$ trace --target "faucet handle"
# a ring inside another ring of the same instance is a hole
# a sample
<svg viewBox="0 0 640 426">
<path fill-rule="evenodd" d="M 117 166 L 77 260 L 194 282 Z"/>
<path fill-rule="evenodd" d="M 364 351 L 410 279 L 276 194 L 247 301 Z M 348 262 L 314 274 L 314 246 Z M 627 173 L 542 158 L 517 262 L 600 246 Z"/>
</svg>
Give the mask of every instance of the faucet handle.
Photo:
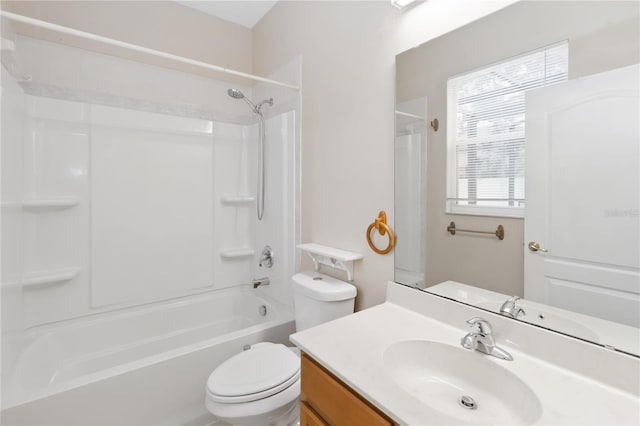
<svg viewBox="0 0 640 426">
<path fill-rule="evenodd" d="M 270 268 L 273 266 L 273 258 L 274 254 L 272 248 L 268 245 L 266 245 L 263 249 L 261 255 L 261 257 L 259 263 L 259 267 L 267 266 L 265 267 Z"/>
<path fill-rule="evenodd" d="M 467 319 L 467 323 L 471 328 L 484 335 L 488 335 L 492 334 L 492 327 L 488 321 L 480 317 L 475 317 L 468 320 Z"/>
<path fill-rule="evenodd" d="M 508 299 L 503 303 L 501 307 L 501 311 L 513 309 L 515 306 L 517 301 L 521 299 L 519 296 L 514 295 Z"/>
<path fill-rule="evenodd" d="M 500 314 L 513 318 L 516 318 L 520 315 L 526 315 L 526 312 L 520 306 L 516 306 L 516 302 L 521 299 L 519 296 L 513 296 L 503 303 L 500 309 Z"/>
<path fill-rule="evenodd" d="M 468 333 L 467 335 L 463 336 L 460 342 L 461 344 L 465 349 L 476 350 L 478 346 L 478 334 Z"/>
<path fill-rule="evenodd" d="M 467 324 L 475 331 L 470 332 L 461 339 L 461 345 L 467 349 L 476 350 L 489 355 L 495 356 L 501 359 L 512 360 L 513 358 L 507 351 L 496 346 L 491 325 L 487 320 L 479 317 L 475 317 L 467 320 Z"/>
</svg>

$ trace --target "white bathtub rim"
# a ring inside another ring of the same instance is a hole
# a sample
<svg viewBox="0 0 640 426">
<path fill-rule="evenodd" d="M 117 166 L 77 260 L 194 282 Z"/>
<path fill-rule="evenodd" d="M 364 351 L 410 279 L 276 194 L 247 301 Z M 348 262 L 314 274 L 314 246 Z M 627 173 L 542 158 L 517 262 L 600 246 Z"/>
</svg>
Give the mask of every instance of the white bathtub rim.
<svg viewBox="0 0 640 426">
<path fill-rule="evenodd" d="M 42 389 L 26 389 L 16 383 L 18 378 L 13 375 L 9 377 L 7 385 L 3 386 L 1 410 L 10 408 L 41 399 L 115 376 L 121 375 L 140 368 L 158 363 L 193 352 L 205 349 L 227 341 L 233 340 L 294 321 L 294 315 L 286 306 L 262 294 L 253 294 L 278 309 L 277 315 L 274 319 L 209 339 L 203 340 L 132 361 L 85 375 Z M 44 337 L 60 328 L 47 325 L 47 330 L 35 337 Z M 72 324 L 73 329 L 81 324 Z M 104 314 L 96 314 L 101 316 L 104 321 Z M 241 293 L 250 292 L 242 289 Z M 177 303 L 189 303 L 186 301 L 181 301 Z M 231 291 L 239 291 L 237 287 Z M 170 304 L 164 303 L 163 308 Z M 70 324 L 64 324 L 65 329 Z M 93 322 L 99 319 L 92 319 Z"/>
<path fill-rule="evenodd" d="M 275 320 L 257 325 L 220 336 L 216 338 L 184 346 L 123 364 L 85 375 L 79 378 L 70 380 L 43 390 L 15 392 L 19 395 L 7 396 L 6 389 L 3 393 L 2 409 L 6 409 L 44 398 L 111 377 L 127 373 L 133 370 L 158 363 L 212 346 L 220 343 L 247 335 L 269 328 L 284 324 L 295 319 L 291 318 L 289 320 L 283 319 Z"/>
<path fill-rule="evenodd" d="M 86 327 L 88 325 L 101 322 L 110 317 L 116 315 L 124 317 L 139 315 L 169 308 L 175 308 L 192 303 L 197 299 L 206 298 L 214 298 L 229 293 L 246 293 L 251 294 L 268 302 L 276 308 L 278 312 L 290 312 L 293 308 L 269 297 L 269 296 L 258 290 L 252 290 L 250 285 L 244 284 L 215 290 L 209 290 L 165 300 L 118 308 L 110 311 L 101 311 L 85 316 L 72 318 L 31 327 L 24 330 L 25 335 L 25 339 L 32 340 L 50 332 L 57 331 L 61 328 L 70 329 Z"/>
<path fill-rule="evenodd" d="M 90 328 L 95 325 L 99 325 L 113 321 L 126 321 L 170 310 L 179 309 L 194 303 L 201 303 L 211 299 L 218 299 L 227 296 L 248 296 L 257 298 L 265 301 L 274 320 L 280 318 L 288 318 L 292 316 L 292 309 L 286 305 L 269 297 L 258 290 L 250 290 L 250 285 L 241 285 L 208 292 L 184 296 L 180 298 L 120 309 L 110 312 L 101 312 L 79 318 L 75 318 L 35 327 L 25 330 L 22 337 L 19 352 L 23 354 L 28 352 L 29 348 L 36 342 L 47 338 L 52 335 Z M 20 370 L 21 361 L 20 356 L 15 365 L 15 370 Z M 165 336 L 172 333 L 177 334 L 177 330 L 162 334 Z M 143 336 L 138 341 L 147 337 Z M 182 331 L 186 329 L 178 329 Z"/>
</svg>

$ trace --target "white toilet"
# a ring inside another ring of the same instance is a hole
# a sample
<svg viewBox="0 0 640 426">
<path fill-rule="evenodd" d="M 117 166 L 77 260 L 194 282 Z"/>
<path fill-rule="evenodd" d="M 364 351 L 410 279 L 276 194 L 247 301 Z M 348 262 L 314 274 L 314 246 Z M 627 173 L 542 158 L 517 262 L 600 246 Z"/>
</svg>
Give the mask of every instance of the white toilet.
<svg viewBox="0 0 640 426">
<path fill-rule="evenodd" d="M 263 342 L 254 345 L 249 349 L 231 357 L 214 370 L 207 382 L 206 407 L 216 418 L 235 425 L 289 425 L 295 423 L 299 417 L 298 404 L 300 393 L 300 362 L 299 351 L 295 348 L 289 348 L 281 344 Z M 356 288 L 350 284 L 317 272 L 303 272 L 292 276 L 294 294 L 296 328 L 298 331 L 353 313 Z"/>
</svg>

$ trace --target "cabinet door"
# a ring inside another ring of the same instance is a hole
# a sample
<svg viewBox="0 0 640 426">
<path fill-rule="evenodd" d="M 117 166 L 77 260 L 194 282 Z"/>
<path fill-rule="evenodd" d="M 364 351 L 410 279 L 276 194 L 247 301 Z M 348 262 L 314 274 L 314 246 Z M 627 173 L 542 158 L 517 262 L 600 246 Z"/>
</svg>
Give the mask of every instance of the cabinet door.
<svg viewBox="0 0 640 426">
<path fill-rule="evenodd" d="M 300 426 L 328 426 L 328 424 L 311 408 L 304 402 L 301 402 L 300 407 Z"/>
<path fill-rule="evenodd" d="M 334 426 L 351 426 L 355 425 L 378 426 L 389 426 L 393 423 L 362 398 L 304 354 L 301 361 L 302 377 L 302 383 L 301 400 L 314 410 L 328 424 Z"/>
</svg>

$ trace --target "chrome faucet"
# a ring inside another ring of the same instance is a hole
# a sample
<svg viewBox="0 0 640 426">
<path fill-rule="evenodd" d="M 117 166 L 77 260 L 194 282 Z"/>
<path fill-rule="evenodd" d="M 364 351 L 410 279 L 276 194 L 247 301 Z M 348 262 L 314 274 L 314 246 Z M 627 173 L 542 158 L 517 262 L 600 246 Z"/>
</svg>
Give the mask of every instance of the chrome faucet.
<svg viewBox="0 0 640 426">
<path fill-rule="evenodd" d="M 516 301 L 522 299 L 518 296 L 514 296 L 509 299 L 503 303 L 500 309 L 500 314 L 508 317 L 517 319 L 519 315 L 525 316 L 526 312 L 520 307 L 516 306 Z"/>
<path fill-rule="evenodd" d="M 263 249 L 259 263 L 260 268 L 264 266 L 270 269 L 273 265 L 273 258 L 274 254 L 272 248 L 268 245 L 266 245 Z"/>
<path fill-rule="evenodd" d="M 478 351 L 505 360 L 513 361 L 513 357 L 506 351 L 495 344 L 492 327 L 488 321 L 482 318 L 476 317 L 467 321 L 467 324 L 472 328 L 472 332 L 465 335 L 461 340 L 461 344 L 464 348 Z"/>
<path fill-rule="evenodd" d="M 252 279 L 252 284 L 254 289 L 260 286 L 268 286 L 270 283 L 270 281 L 268 277 L 264 277 L 262 278 Z"/>
</svg>

